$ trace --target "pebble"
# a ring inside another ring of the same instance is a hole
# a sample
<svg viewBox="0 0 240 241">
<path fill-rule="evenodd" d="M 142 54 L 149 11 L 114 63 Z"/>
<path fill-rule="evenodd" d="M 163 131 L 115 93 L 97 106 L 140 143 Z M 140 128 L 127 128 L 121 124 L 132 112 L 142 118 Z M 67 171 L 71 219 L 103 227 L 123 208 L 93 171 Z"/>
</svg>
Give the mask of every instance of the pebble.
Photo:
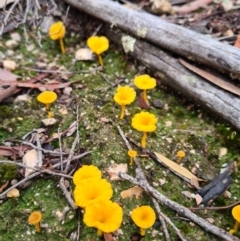
<svg viewBox="0 0 240 241">
<path fill-rule="evenodd" d="M 155 99 L 157 100 L 154 100 L 152 104 L 155 108 L 162 109 L 164 106 L 161 100 L 159 99 Z"/>
<path fill-rule="evenodd" d="M 16 69 L 16 62 L 11 60 L 4 60 L 3 62 L 3 66 L 5 70 L 7 70 L 11 71 Z"/>
<path fill-rule="evenodd" d="M 11 49 L 13 49 L 19 45 L 20 44 L 16 41 L 12 39 L 8 40 L 7 40 L 5 44 L 7 45 L 5 46 Z"/>
<path fill-rule="evenodd" d="M 5 52 L 6 56 L 13 56 L 14 55 L 14 51 L 10 49 L 9 49 Z"/>
<path fill-rule="evenodd" d="M 66 95 L 70 96 L 73 89 L 71 88 L 73 87 L 66 87 L 65 89 L 64 87 L 63 93 Z"/>
<path fill-rule="evenodd" d="M 42 122 L 44 126 L 49 126 L 53 125 L 58 121 L 54 118 L 46 118 L 48 119 L 43 119 Z"/>
<path fill-rule="evenodd" d="M 27 45 L 26 49 L 28 52 L 32 52 L 34 50 L 35 46 L 34 44 L 31 44 Z"/>
<path fill-rule="evenodd" d="M 21 37 L 19 33 L 17 32 L 12 32 L 14 33 L 10 33 L 10 36 L 12 40 L 19 42 L 21 41 Z"/>
</svg>

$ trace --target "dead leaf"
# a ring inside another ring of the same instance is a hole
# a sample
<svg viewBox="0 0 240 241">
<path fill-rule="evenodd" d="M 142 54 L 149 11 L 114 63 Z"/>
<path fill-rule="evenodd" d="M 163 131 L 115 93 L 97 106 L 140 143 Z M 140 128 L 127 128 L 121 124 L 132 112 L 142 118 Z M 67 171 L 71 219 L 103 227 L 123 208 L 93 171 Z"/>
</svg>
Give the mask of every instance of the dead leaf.
<svg viewBox="0 0 240 241">
<path fill-rule="evenodd" d="M 20 193 L 18 189 L 14 188 L 12 189 L 8 192 L 7 192 L 6 196 L 12 198 L 14 197 L 15 198 L 20 196 Z"/>
<path fill-rule="evenodd" d="M 182 191 L 182 194 L 188 198 L 191 199 L 195 197 L 195 194 L 190 193 L 192 192 L 186 191 Z"/>
<path fill-rule="evenodd" d="M 234 44 L 235 47 L 240 48 L 240 36 L 239 34 Z"/>
<path fill-rule="evenodd" d="M 8 180 L 6 183 L 5 183 L 1 186 L 0 187 L 0 193 L 8 186 L 9 182 Z"/>
<path fill-rule="evenodd" d="M 176 7 L 172 8 L 178 13 L 180 13 L 184 14 L 189 13 L 195 10 L 196 10 L 201 7 L 204 7 L 214 1 L 212 0 L 197 0 L 193 1 L 187 4 L 185 4 L 180 7 Z"/>
<path fill-rule="evenodd" d="M 34 149 L 33 149 L 29 151 L 23 156 L 23 164 L 27 166 L 35 168 L 38 167 L 39 162 L 38 157 L 38 152 Z M 27 168 L 25 170 L 25 177 L 29 176 L 31 173 L 36 172 L 33 169 Z"/>
<path fill-rule="evenodd" d="M 127 173 L 128 169 L 128 165 L 124 163 L 119 163 L 121 164 L 112 164 L 109 168 L 108 167 L 106 171 L 110 178 L 110 180 L 122 180 L 118 175 L 119 172 Z"/>
<path fill-rule="evenodd" d="M 36 88 L 42 91 L 43 90 L 50 90 L 66 88 L 68 86 L 72 84 L 69 82 L 57 84 L 38 84 L 30 83 L 18 82 L 17 85 L 19 87 L 32 88 Z"/>
<path fill-rule="evenodd" d="M 195 198 L 197 205 L 198 205 L 202 202 L 202 198 L 198 193 L 197 195 L 196 193 Z"/>
<path fill-rule="evenodd" d="M 151 108 L 148 104 L 148 102 L 147 104 L 143 98 L 142 94 L 142 92 L 139 96 L 137 103 L 138 106 L 143 109 L 151 109 Z"/>
<path fill-rule="evenodd" d="M 6 70 L 0 68 L 0 80 L 9 81 L 9 82 L 12 81 L 16 81 L 19 77 L 19 76 L 12 73 Z"/>
<path fill-rule="evenodd" d="M 0 91 L 0 103 L 4 100 L 10 97 L 15 94 L 17 89 L 17 85 L 15 84 L 14 84 L 9 87 L 5 89 L 1 90 Z"/>
<path fill-rule="evenodd" d="M 193 178 L 191 179 L 190 180 L 190 184 L 196 188 L 197 189 L 201 188 L 199 186 L 198 180 L 194 178 Z"/>
<path fill-rule="evenodd" d="M 167 167 L 173 172 L 177 175 L 178 173 L 179 175 L 180 176 L 186 178 L 190 181 L 189 182 L 192 180 L 203 181 L 203 179 L 201 179 L 196 176 L 187 169 L 173 161 L 167 158 L 161 154 L 154 152 L 154 153 L 158 159 L 160 163 Z"/>
<path fill-rule="evenodd" d="M 214 76 L 214 75 L 195 66 L 194 66 L 182 59 L 179 59 L 179 62 L 184 66 L 192 71 L 197 74 L 214 84 L 221 88 L 239 96 L 240 96 L 240 88 L 239 88 L 236 86 L 223 80 L 218 77 Z"/>
<path fill-rule="evenodd" d="M 207 221 L 212 224 L 214 223 L 214 219 L 212 218 L 206 218 L 206 222 Z"/>
<path fill-rule="evenodd" d="M 103 233 L 104 239 L 106 241 L 113 241 L 114 240 L 112 234 L 110 233 Z"/>
<path fill-rule="evenodd" d="M 138 199 L 141 195 L 143 191 L 143 189 L 142 188 L 138 186 L 135 186 L 133 187 L 123 191 L 120 193 L 121 197 L 125 199 L 126 198 L 131 198 L 136 197 Z"/>
</svg>

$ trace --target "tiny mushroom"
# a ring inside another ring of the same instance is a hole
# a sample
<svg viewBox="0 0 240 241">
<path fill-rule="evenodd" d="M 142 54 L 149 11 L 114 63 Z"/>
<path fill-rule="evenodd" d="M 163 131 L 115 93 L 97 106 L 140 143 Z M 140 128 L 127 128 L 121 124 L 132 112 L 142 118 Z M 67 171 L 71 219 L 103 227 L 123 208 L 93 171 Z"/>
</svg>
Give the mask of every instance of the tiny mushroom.
<svg viewBox="0 0 240 241">
<path fill-rule="evenodd" d="M 28 223 L 35 226 L 37 232 L 40 232 L 41 230 L 40 223 L 42 219 L 42 213 L 39 211 L 35 211 L 31 213 L 28 218 Z"/>
<path fill-rule="evenodd" d="M 232 215 L 233 217 L 236 221 L 233 229 L 230 230 L 229 233 L 232 234 L 237 232 L 240 221 L 240 205 L 236 205 L 238 206 L 233 207 L 232 211 Z"/>
<path fill-rule="evenodd" d="M 131 104 L 134 100 L 136 96 L 136 94 L 135 90 L 131 87 L 126 85 L 127 86 L 118 86 L 117 90 L 114 96 L 114 101 L 121 106 L 122 110 L 121 111 L 120 119 L 122 119 L 124 118 L 125 110 L 125 106 Z"/>
<path fill-rule="evenodd" d="M 113 193 L 113 190 L 110 183 L 106 180 L 104 179 L 100 179 L 97 177 L 93 177 L 95 178 L 90 178 L 83 180 L 75 187 L 74 191 L 74 195 L 75 205 L 84 208 L 94 202 L 98 200 L 108 200 L 112 197 Z"/>
<path fill-rule="evenodd" d="M 112 200 L 99 200 L 86 207 L 83 219 L 83 222 L 89 227 L 94 227 L 98 229 L 98 236 L 102 236 L 103 232 L 108 233 L 116 231 L 121 225 L 123 217 L 123 211 L 121 207 L 116 203 L 111 201 Z"/>
<path fill-rule="evenodd" d="M 108 50 L 109 46 L 109 42 L 107 38 L 103 36 L 92 36 L 88 38 L 87 43 L 88 47 L 90 48 L 93 53 L 97 55 L 98 59 L 100 65 L 103 66 L 103 61 L 101 55 L 101 54 L 107 50 Z"/>
<path fill-rule="evenodd" d="M 63 23 L 64 22 L 59 21 L 51 25 L 49 31 L 49 35 L 52 40 L 54 40 L 54 41 L 59 39 L 61 51 L 63 53 L 65 53 L 65 50 L 63 40 L 64 37 L 66 32 L 66 29 Z"/>
<path fill-rule="evenodd" d="M 179 150 L 177 153 L 178 161 L 176 161 L 180 164 L 185 156 L 185 152 L 183 150 Z"/>
<path fill-rule="evenodd" d="M 130 158 L 130 165 L 133 165 L 133 157 L 134 159 L 137 155 L 137 152 L 133 150 L 129 150 L 128 153 L 128 154 Z"/>
<path fill-rule="evenodd" d="M 45 91 L 41 93 L 37 96 L 37 100 L 42 103 L 46 105 L 46 111 L 48 111 L 48 116 L 49 118 L 53 117 L 53 113 L 50 110 L 50 104 L 57 100 L 57 94 L 55 92 L 51 91 Z"/>
<path fill-rule="evenodd" d="M 139 131 L 143 132 L 143 135 L 141 143 L 142 147 L 146 148 L 146 142 L 147 134 L 148 132 L 152 132 L 156 130 L 156 127 L 157 119 L 154 114 L 150 114 L 152 113 L 142 111 L 142 112 L 135 114 L 135 115 L 132 119 L 132 127 Z"/>
<path fill-rule="evenodd" d="M 79 185 L 81 182 L 81 181 L 86 179 L 95 177 L 101 179 L 101 172 L 96 166 L 92 165 L 84 165 L 76 171 L 73 176 L 73 182 L 75 185 Z"/>
<path fill-rule="evenodd" d="M 156 218 L 156 216 L 154 210 L 149 206 L 141 206 L 134 209 L 131 214 L 131 217 L 135 224 L 139 227 L 140 227 L 140 233 L 143 237 L 145 234 L 145 229 L 152 227 L 155 222 Z"/>
<path fill-rule="evenodd" d="M 134 83 L 138 88 L 143 90 L 143 98 L 146 103 L 147 101 L 147 95 L 146 91 L 149 89 L 153 89 L 156 85 L 156 81 L 155 79 L 150 77 L 151 76 L 144 74 L 146 75 L 140 75 L 134 78 Z"/>
</svg>

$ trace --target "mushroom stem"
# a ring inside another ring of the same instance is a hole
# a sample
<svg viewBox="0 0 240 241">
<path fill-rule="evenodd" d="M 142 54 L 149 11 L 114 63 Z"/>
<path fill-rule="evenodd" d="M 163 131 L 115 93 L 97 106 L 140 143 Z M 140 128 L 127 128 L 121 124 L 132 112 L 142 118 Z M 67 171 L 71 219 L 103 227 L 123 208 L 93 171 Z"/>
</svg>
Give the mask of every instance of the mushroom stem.
<svg viewBox="0 0 240 241">
<path fill-rule="evenodd" d="M 46 105 L 46 111 L 50 110 L 50 104 L 48 103 L 44 104 Z"/>
<path fill-rule="evenodd" d="M 125 114 L 125 105 L 121 105 L 121 109 L 122 107 L 121 112 L 120 119 L 123 119 Z"/>
<path fill-rule="evenodd" d="M 61 51 L 63 53 L 65 53 L 64 43 L 63 42 L 63 38 L 61 38 L 59 39 Z"/>
<path fill-rule="evenodd" d="M 132 167 L 133 163 L 133 157 L 130 157 L 130 164 Z"/>
<path fill-rule="evenodd" d="M 236 221 L 234 226 L 235 227 L 228 232 L 231 234 L 236 233 L 238 229 L 239 223 L 240 222 Z"/>
<path fill-rule="evenodd" d="M 140 229 L 140 234 L 141 236 L 145 236 L 145 230 L 147 229 L 141 228 Z"/>
<path fill-rule="evenodd" d="M 147 91 L 145 90 L 143 90 L 143 98 L 146 103 L 147 101 Z"/>
<path fill-rule="evenodd" d="M 40 222 L 34 225 L 36 229 L 37 232 L 40 232 L 41 231 Z"/>
<path fill-rule="evenodd" d="M 98 229 L 97 234 L 98 236 L 102 236 L 103 234 L 102 230 Z"/>
<path fill-rule="evenodd" d="M 48 111 L 48 118 L 52 118 L 54 116 L 53 113 L 54 112 Z"/>
<path fill-rule="evenodd" d="M 143 136 L 141 142 L 142 147 L 144 147 L 145 149 L 146 145 L 147 133 L 148 132 L 143 132 Z"/>
<path fill-rule="evenodd" d="M 97 57 L 98 57 L 98 61 L 101 66 L 103 66 L 103 62 L 102 58 L 100 54 L 98 54 Z"/>
</svg>

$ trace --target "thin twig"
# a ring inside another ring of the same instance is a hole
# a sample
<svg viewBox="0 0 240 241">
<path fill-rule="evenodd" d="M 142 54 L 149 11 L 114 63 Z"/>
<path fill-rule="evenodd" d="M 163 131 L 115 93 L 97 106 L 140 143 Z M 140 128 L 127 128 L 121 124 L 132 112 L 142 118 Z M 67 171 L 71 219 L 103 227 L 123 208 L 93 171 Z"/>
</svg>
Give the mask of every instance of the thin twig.
<svg viewBox="0 0 240 241">
<path fill-rule="evenodd" d="M 40 149 L 42 148 L 41 145 L 39 138 L 36 138 L 36 142 L 37 146 L 39 149 L 37 150 L 38 156 L 38 167 L 41 167 L 43 163 L 42 157 L 43 155 L 42 156 L 42 151 Z"/>
<path fill-rule="evenodd" d="M 188 209 L 194 211 L 201 210 L 224 210 L 232 208 L 235 206 L 240 204 L 240 201 L 239 201 L 237 202 L 236 202 L 227 206 L 215 207 L 191 207 Z"/>
<path fill-rule="evenodd" d="M 125 173 L 120 172 L 121 173 L 118 173 L 119 177 L 129 181 L 132 183 L 141 187 L 147 192 L 164 205 L 175 211 L 180 215 L 189 218 L 190 220 L 198 225 L 208 232 L 209 232 L 226 241 L 240 241 L 240 239 L 234 236 L 229 234 L 226 230 L 224 230 L 210 223 L 209 222 L 193 213 L 187 208 L 169 199 L 159 192 L 154 188 L 142 180 L 138 180 L 129 175 Z"/>
<path fill-rule="evenodd" d="M 165 221 L 163 216 L 159 205 L 153 197 L 151 197 L 152 200 L 158 214 L 160 222 L 161 222 L 162 228 L 165 238 L 166 241 L 171 241 L 169 233 L 167 229 Z M 133 158 L 133 159 L 136 164 L 138 168 L 137 167 L 136 174 L 143 180 L 148 184 L 148 182 L 146 176 L 145 176 L 140 164 L 137 159 L 138 158 Z M 130 144 L 126 138 L 125 135 L 121 129 L 120 126 L 117 126 L 118 131 L 126 145 L 129 151 L 130 150 L 132 149 Z M 186 240 L 181 234 L 178 229 L 178 231 L 177 234 L 182 241 L 186 241 Z M 173 229 L 176 230 L 177 228 Z"/>
<path fill-rule="evenodd" d="M 36 172 L 32 174 L 27 177 L 26 177 L 17 183 L 13 185 L 6 190 L 0 194 L 0 199 L 3 199 L 9 191 L 16 187 L 17 187 L 23 183 L 24 183 L 29 180 L 41 174 L 41 171 L 37 170 L 39 171 L 36 171 Z M 92 153 L 92 151 L 88 151 L 88 152 L 83 153 L 72 158 L 72 160 L 77 160 L 83 157 L 88 154 Z M 58 164 L 53 165 L 53 168 L 56 168 L 60 166 L 60 163 L 56 163 Z M 63 164 L 64 164 L 69 160 L 65 160 L 64 162 L 63 160 Z"/>
<path fill-rule="evenodd" d="M 61 170 L 62 172 L 63 170 L 63 161 L 62 150 L 61 137 L 60 128 L 58 128 L 58 136 L 59 142 L 60 156 Z"/>
</svg>

